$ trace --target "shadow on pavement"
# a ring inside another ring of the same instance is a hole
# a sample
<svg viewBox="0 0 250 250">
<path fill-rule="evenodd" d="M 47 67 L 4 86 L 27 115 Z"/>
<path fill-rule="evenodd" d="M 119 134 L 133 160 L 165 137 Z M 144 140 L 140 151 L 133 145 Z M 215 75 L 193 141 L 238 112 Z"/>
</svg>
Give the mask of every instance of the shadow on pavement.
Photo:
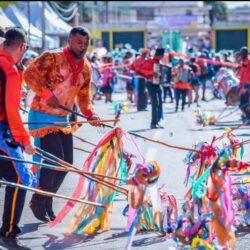
<svg viewBox="0 0 250 250">
<path fill-rule="evenodd" d="M 166 237 L 152 236 L 154 237 L 149 237 L 137 240 L 134 240 L 132 244 L 133 247 L 141 247 L 148 246 L 154 244 L 165 242 L 167 240 Z"/>
<path fill-rule="evenodd" d="M 108 240 L 115 239 L 123 237 L 129 237 L 128 234 L 128 232 L 124 232 L 126 231 L 119 233 L 113 233 L 111 237 L 106 238 L 103 240 Z"/>
<path fill-rule="evenodd" d="M 203 128 L 191 129 L 187 129 L 187 131 L 198 132 L 199 131 L 200 132 L 204 132 L 216 130 L 225 130 L 224 127 L 215 127 L 217 128 L 206 127 L 205 129 Z"/>
<path fill-rule="evenodd" d="M 250 230 L 250 226 L 244 226 L 246 227 L 241 227 L 237 228 L 236 232 L 235 233 L 235 234 L 237 238 L 242 237 L 243 237 L 249 234 Z"/>
<path fill-rule="evenodd" d="M 242 133 L 244 134 L 237 134 L 238 137 L 249 137 L 250 135 L 249 133 L 244 133 L 246 134 Z"/>
<path fill-rule="evenodd" d="M 136 133 L 144 132 L 152 130 L 154 130 L 150 128 L 145 128 L 147 129 L 133 130 L 128 131 L 129 134 L 129 132 Z"/>
<path fill-rule="evenodd" d="M 29 233 L 37 231 L 39 226 L 45 223 L 37 222 L 39 223 L 32 223 L 24 224 L 24 225 L 21 229 L 22 231 L 20 235 L 22 235 L 28 233 Z"/>
<path fill-rule="evenodd" d="M 165 110 L 164 114 L 177 114 L 177 112 L 173 111 L 168 111 L 166 112 Z"/>
<path fill-rule="evenodd" d="M 68 249 L 71 247 L 75 247 L 82 244 L 92 240 L 94 239 L 94 236 L 90 236 L 71 234 L 62 234 L 60 235 L 46 234 L 46 237 L 48 237 L 48 239 L 43 245 L 44 249 L 56 250 L 61 249 Z"/>
</svg>

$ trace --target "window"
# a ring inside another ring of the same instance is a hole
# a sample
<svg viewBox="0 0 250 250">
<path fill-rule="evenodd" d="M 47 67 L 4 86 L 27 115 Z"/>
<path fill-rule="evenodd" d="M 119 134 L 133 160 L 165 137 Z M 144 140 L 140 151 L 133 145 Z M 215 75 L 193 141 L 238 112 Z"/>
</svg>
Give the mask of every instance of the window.
<svg viewBox="0 0 250 250">
<path fill-rule="evenodd" d="M 189 16 L 193 15 L 192 10 L 188 9 L 186 11 L 186 15 L 190 15 Z"/>
<path fill-rule="evenodd" d="M 152 8 L 148 9 L 137 9 L 137 20 L 142 21 L 149 21 L 154 19 L 154 9 L 150 9 Z"/>
</svg>

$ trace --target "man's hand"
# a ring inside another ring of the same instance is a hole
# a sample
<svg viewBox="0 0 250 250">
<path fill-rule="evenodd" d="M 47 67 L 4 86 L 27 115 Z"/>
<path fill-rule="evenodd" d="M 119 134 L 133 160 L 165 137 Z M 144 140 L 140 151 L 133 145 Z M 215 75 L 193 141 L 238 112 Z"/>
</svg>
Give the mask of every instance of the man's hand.
<svg viewBox="0 0 250 250">
<path fill-rule="evenodd" d="M 90 123 L 92 126 L 98 126 L 96 127 L 104 126 L 100 123 L 100 119 L 97 115 L 93 114 L 90 118 L 89 116 L 88 119 L 89 121 L 96 120 L 96 122 Z"/>
<path fill-rule="evenodd" d="M 29 155 L 34 155 L 36 152 L 35 148 L 30 144 L 25 147 L 25 152 Z"/>
<path fill-rule="evenodd" d="M 48 105 L 53 108 L 56 108 L 59 103 L 59 102 L 55 95 L 54 95 L 47 100 L 47 105 Z"/>
</svg>

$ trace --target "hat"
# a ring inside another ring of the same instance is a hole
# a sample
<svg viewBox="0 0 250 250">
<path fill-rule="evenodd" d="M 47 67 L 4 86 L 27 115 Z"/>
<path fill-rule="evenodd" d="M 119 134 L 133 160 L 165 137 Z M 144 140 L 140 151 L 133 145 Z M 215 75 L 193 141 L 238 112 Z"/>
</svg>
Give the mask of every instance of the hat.
<svg viewBox="0 0 250 250">
<path fill-rule="evenodd" d="M 4 37 L 0 37 L 0 44 L 2 44 L 6 39 Z"/>
<path fill-rule="evenodd" d="M 141 49 L 140 53 L 143 54 L 147 54 L 151 51 L 148 50 L 150 49 L 145 48 Z"/>
<path fill-rule="evenodd" d="M 155 56 L 164 56 L 164 52 L 165 52 L 164 48 L 157 48 L 155 52 Z"/>
</svg>

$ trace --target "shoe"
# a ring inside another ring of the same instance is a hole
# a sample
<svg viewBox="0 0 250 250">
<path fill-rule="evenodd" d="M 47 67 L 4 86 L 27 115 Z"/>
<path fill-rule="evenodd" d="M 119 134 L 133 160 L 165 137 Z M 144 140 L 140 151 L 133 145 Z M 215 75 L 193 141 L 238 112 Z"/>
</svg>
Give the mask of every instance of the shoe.
<svg viewBox="0 0 250 250">
<path fill-rule="evenodd" d="M 164 128 L 164 127 L 158 124 L 151 124 L 151 129 L 159 129 Z"/>
<path fill-rule="evenodd" d="M 158 128 L 157 124 L 151 124 L 151 129 L 158 129 Z"/>
<path fill-rule="evenodd" d="M 164 126 L 160 125 L 161 124 L 157 124 L 158 128 L 163 129 L 164 129 Z"/>
<path fill-rule="evenodd" d="M 50 220 L 51 221 L 55 220 L 56 216 L 54 213 L 52 206 L 53 201 L 52 198 L 48 197 L 46 199 L 45 205 L 45 209 L 48 216 Z"/>
<path fill-rule="evenodd" d="M 176 107 L 175 110 L 175 112 L 178 112 L 178 107 Z"/>
<path fill-rule="evenodd" d="M 53 210 L 51 209 L 53 208 L 47 209 L 49 208 L 46 208 L 46 212 L 48 217 L 49 217 L 50 221 L 54 221 L 56 217 L 56 215 L 55 215 Z"/>
<path fill-rule="evenodd" d="M 48 213 L 47 211 L 48 218 L 49 216 L 50 221 L 54 221 L 56 217 L 56 216 L 53 211 Z"/>
<path fill-rule="evenodd" d="M 54 221 L 56 217 L 56 216 L 53 211 L 52 209 L 47 209 L 46 207 L 47 216 L 49 217 L 50 221 Z"/>
<path fill-rule="evenodd" d="M 46 223 L 50 221 L 46 214 L 46 212 L 45 207 L 41 206 L 42 205 L 36 202 L 30 201 L 29 207 L 30 207 L 32 211 L 34 216 L 39 220 Z"/>
<path fill-rule="evenodd" d="M 0 249 L 15 250 L 31 250 L 31 248 L 27 247 L 16 237 L 15 236 L 7 237 L 0 236 Z"/>
<path fill-rule="evenodd" d="M 182 112 L 184 112 L 184 107 L 182 107 Z"/>
<path fill-rule="evenodd" d="M 207 99 L 203 97 L 201 100 L 207 102 Z"/>
</svg>

